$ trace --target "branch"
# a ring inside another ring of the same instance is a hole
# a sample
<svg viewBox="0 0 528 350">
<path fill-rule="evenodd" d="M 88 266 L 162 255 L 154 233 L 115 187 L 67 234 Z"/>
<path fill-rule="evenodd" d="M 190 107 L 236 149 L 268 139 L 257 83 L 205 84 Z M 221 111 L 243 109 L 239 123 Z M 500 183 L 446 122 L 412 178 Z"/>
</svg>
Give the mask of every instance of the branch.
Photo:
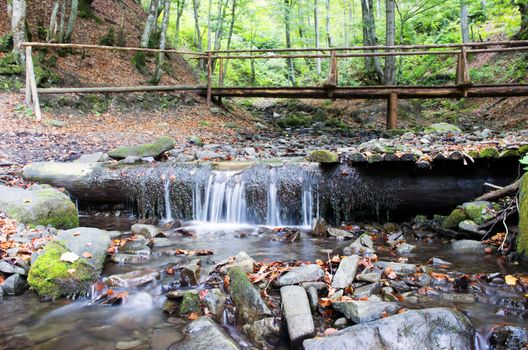
<svg viewBox="0 0 528 350">
<path fill-rule="evenodd" d="M 487 201 L 492 200 L 503 197 L 504 196 L 510 193 L 515 192 L 519 189 L 521 181 L 521 179 L 519 179 L 513 183 L 509 185 L 491 192 L 485 194 L 475 199 L 475 201 Z"/>
</svg>

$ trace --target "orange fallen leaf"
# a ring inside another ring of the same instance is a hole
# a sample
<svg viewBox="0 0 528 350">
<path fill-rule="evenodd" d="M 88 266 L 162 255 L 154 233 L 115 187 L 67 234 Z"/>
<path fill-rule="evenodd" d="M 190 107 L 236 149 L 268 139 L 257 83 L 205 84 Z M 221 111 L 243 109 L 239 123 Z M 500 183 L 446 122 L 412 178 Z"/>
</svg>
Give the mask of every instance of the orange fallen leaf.
<svg viewBox="0 0 528 350">
<path fill-rule="evenodd" d="M 88 252 L 85 252 L 81 255 L 86 258 L 88 258 L 86 259 L 92 258 L 92 254 Z"/>
</svg>

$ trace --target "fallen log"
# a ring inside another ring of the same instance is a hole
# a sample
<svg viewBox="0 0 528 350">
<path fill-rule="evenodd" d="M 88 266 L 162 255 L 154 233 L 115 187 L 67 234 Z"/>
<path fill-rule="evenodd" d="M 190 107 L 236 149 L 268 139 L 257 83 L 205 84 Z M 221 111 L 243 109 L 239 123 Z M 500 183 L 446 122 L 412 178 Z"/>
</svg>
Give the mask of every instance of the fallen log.
<svg viewBox="0 0 528 350">
<path fill-rule="evenodd" d="M 476 198 L 475 201 L 492 201 L 510 194 L 517 192 L 519 188 L 522 179 L 518 179 L 518 180 L 506 186 L 490 192 L 484 194 Z"/>
</svg>

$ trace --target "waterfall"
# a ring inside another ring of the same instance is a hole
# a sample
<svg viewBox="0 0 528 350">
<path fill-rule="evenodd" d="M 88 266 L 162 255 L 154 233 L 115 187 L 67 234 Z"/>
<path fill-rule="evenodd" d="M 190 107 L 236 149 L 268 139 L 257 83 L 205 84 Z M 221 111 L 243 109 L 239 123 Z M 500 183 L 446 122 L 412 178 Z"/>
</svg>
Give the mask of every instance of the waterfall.
<svg viewBox="0 0 528 350">
<path fill-rule="evenodd" d="M 167 221 L 172 221 L 173 219 L 171 206 L 170 191 L 170 180 L 171 182 L 170 175 L 169 177 L 165 177 L 164 182 L 164 197 L 165 215 L 164 220 Z"/>
<path fill-rule="evenodd" d="M 302 212 L 303 220 L 302 225 L 306 227 L 307 226 L 311 226 L 312 221 L 313 209 L 313 188 L 312 179 L 309 173 L 303 180 L 302 189 Z"/>
<path fill-rule="evenodd" d="M 267 225 L 272 226 L 281 226 L 280 205 L 278 198 L 277 191 L 277 172 L 276 168 L 270 168 L 269 183 L 267 203 Z"/>
</svg>

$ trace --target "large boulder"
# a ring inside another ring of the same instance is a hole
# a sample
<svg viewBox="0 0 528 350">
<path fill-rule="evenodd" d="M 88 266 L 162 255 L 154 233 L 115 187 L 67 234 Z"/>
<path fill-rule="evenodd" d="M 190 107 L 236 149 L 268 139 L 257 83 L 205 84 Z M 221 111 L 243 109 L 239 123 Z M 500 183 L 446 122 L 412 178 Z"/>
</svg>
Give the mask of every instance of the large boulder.
<svg viewBox="0 0 528 350">
<path fill-rule="evenodd" d="M 473 347 L 475 331 L 468 319 L 459 311 L 447 308 L 432 308 L 422 310 L 410 311 L 375 321 L 346 328 L 326 337 L 304 340 L 303 345 L 305 350 L 326 350 L 330 349 L 351 350 L 360 349 L 364 350 L 391 349 L 397 350 L 418 349 L 442 349 L 465 350 Z"/>
<path fill-rule="evenodd" d="M 106 231 L 93 228 L 77 228 L 72 230 L 60 231 L 56 238 L 47 244 L 41 254 L 35 261 L 31 267 L 28 277 L 30 288 L 34 290 L 42 297 L 55 299 L 61 297 L 72 297 L 86 294 L 90 289 L 92 283 L 98 279 L 102 271 L 108 248 L 112 242 Z"/>
<path fill-rule="evenodd" d="M 200 317 L 199 319 L 192 322 L 188 325 L 185 331 L 186 337 L 182 340 L 171 345 L 169 350 L 208 350 L 212 349 L 219 350 L 235 350 L 239 349 L 238 344 L 217 324 L 208 317 Z"/>
<path fill-rule="evenodd" d="M 244 322 L 253 322 L 267 316 L 271 316 L 271 311 L 265 303 L 256 287 L 251 284 L 244 271 L 239 267 L 232 267 L 229 271 L 229 290 L 233 303 L 236 307 L 238 317 Z"/>
<path fill-rule="evenodd" d="M 425 128 L 424 132 L 427 134 L 436 133 L 441 133 L 439 134 L 448 133 L 457 134 L 462 132 L 461 129 L 454 125 L 448 123 L 442 122 L 440 123 L 435 123 L 430 125 L 429 127 Z"/>
<path fill-rule="evenodd" d="M 154 142 L 133 146 L 128 147 L 124 146 L 113 150 L 107 153 L 109 156 L 115 159 L 124 159 L 130 156 L 133 157 L 138 157 L 142 158 L 147 157 L 151 157 L 158 158 L 161 154 L 174 148 L 175 143 L 170 137 L 164 136 Z"/>
<path fill-rule="evenodd" d="M 49 186 L 34 186 L 27 190 L 19 188 L 0 186 L 0 211 L 6 213 L 9 217 L 30 226 L 44 225 L 42 226 L 50 225 L 56 228 L 67 229 L 77 227 L 79 223 L 78 213 L 75 205 L 67 195 Z"/>
</svg>

